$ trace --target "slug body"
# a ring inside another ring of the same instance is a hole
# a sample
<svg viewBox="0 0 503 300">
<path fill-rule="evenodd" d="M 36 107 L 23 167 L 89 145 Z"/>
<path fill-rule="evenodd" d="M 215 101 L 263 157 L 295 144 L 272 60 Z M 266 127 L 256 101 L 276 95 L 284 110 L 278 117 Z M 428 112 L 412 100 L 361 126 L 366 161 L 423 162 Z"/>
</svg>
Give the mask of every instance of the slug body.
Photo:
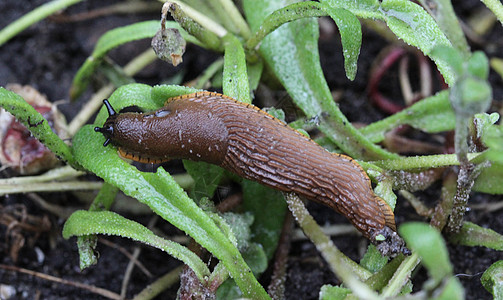
<svg viewBox="0 0 503 300">
<path fill-rule="evenodd" d="M 103 133 L 107 139 L 105 146 L 110 142 L 118 147 L 121 156 L 145 163 L 154 163 L 179 158 L 208 162 L 222 167 L 238 175 L 284 192 L 293 192 L 305 198 L 325 205 L 344 215 L 365 236 L 378 246 L 382 253 L 389 254 L 404 251 L 403 242 L 397 235 L 393 212 L 386 202 L 374 194 L 370 181 L 364 170 L 349 156 L 331 153 L 289 126 L 254 106 L 242 103 L 221 94 L 206 92 L 192 94 L 168 99 L 164 107 L 151 113 L 117 113 L 106 103 L 111 115 L 102 128 L 97 127 L 95 130 Z"/>
</svg>

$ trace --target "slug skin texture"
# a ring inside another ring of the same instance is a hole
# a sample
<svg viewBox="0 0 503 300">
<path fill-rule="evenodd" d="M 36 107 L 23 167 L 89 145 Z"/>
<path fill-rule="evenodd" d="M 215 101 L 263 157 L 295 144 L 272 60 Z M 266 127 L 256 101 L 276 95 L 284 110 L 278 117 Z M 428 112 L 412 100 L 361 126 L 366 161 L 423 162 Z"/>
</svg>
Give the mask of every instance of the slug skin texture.
<svg viewBox="0 0 503 300">
<path fill-rule="evenodd" d="M 284 192 L 293 192 L 302 197 L 325 205 L 345 216 L 363 235 L 375 244 L 383 255 L 391 255 L 401 252 L 408 253 L 403 241 L 397 234 L 393 212 L 387 203 L 373 192 L 370 180 L 361 166 L 348 156 L 329 152 L 308 138 L 281 121 L 252 105 L 243 103 L 224 95 L 208 92 L 200 92 L 168 99 L 162 109 L 149 113 L 115 113 L 108 102 L 106 103 L 110 116 L 102 127 L 94 128 L 107 138 L 106 145 L 110 142 L 119 148 L 120 155 L 144 163 L 156 163 L 177 158 L 208 162 L 219 166 L 240 176 Z"/>
</svg>

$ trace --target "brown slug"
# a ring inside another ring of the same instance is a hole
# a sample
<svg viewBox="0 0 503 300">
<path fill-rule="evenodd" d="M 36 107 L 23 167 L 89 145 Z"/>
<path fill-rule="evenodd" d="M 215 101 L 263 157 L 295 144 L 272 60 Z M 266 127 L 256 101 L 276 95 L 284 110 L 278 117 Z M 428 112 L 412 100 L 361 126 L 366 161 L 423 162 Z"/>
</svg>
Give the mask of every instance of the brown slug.
<svg viewBox="0 0 503 300">
<path fill-rule="evenodd" d="M 370 180 L 361 166 L 348 156 L 329 152 L 307 137 L 267 113 L 252 105 L 243 103 L 221 94 L 208 92 L 199 92 L 168 99 L 163 108 L 149 113 L 116 113 L 106 99 L 104 102 L 110 115 L 102 128 L 96 126 L 95 131 L 102 133 L 106 139 L 104 146 L 111 143 L 117 146 L 121 156 L 144 163 L 156 163 L 176 158 L 203 161 L 217 165 L 240 176 L 284 192 L 293 192 L 305 198 L 325 205 L 344 215 L 362 234 L 373 242 L 384 255 L 407 251 L 401 238 L 397 235 L 393 211 L 386 202 L 373 193 Z"/>
</svg>

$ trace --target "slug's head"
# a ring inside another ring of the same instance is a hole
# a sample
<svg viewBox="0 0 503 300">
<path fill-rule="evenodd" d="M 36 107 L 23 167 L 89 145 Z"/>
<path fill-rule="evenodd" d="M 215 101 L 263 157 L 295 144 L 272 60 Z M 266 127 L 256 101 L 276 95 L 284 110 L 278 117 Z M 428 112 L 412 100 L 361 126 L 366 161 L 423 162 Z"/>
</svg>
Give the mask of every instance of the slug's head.
<svg viewBox="0 0 503 300">
<path fill-rule="evenodd" d="M 106 140 L 103 145 L 103 146 L 107 146 L 111 141 L 113 139 L 114 131 L 114 125 L 117 114 L 107 99 L 106 98 L 103 102 L 107 109 L 109 114 L 109 116 L 105 123 L 104 123 L 103 127 L 95 127 L 94 130 L 101 133 L 105 136 Z"/>
</svg>

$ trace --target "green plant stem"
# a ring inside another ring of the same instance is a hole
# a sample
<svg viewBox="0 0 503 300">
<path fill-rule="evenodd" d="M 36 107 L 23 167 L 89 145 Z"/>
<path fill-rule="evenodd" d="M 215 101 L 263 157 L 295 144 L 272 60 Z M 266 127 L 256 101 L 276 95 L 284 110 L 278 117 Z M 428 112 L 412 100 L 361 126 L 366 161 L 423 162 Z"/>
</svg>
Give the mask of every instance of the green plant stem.
<svg viewBox="0 0 503 300">
<path fill-rule="evenodd" d="M 112 205 L 113 204 L 119 190 L 119 189 L 112 185 L 105 182 L 104 182 L 100 190 L 89 207 L 88 211 L 98 211 L 109 210 Z"/>
<path fill-rule="evenodd" d="M 435 206 L 435 209 L 431 217 L 430 225 L 434 226 L 436 228 L 440 231 L 442 231 L 446 225 L 449 217 L 451 214 L 453 205 L 453 201 L 457 192 L 456 188 L 457 178 L 457 174 L 453 170 L 449 170 L 446 174 L 443 179 L 440 202 Z"/>
<path fill-rule="evenodd" d="M 371 141 L 375 143 L 381 142 L 385 137 L 385 133 L 401 125 L 406 124 L 426 132 L 433 133 L 451 130 L 455 128 L 455 115 L 448 98 L 449 92 L 445 90 L 434 95 L 423 99 L 407 108 L 386 118 L 370 124 L 358 130 Z"/>
<path fill-rule="evenodd" d="M 72 5 L 82 1 L 83 0 L 57 0 L 45 4 L 40 6 L 17 20 L 11 23 L 0 31 L 0 46 L 19 33 L 28 27 L 52 14 L 65 8 Z"/>
<path fill-rule="evenodd" d="M 124 67 L 124 72 L 126 76 L 132 76 L 139 72 L 140 71 L 153 62 L 157 59 L 157 57 L 154 51 L 150 48 L 149 48 L 133 59 L 126 65 Z"/>
<path fill-rule="evenodd" d="M 328 263 L 333 272 L 346 284 L 350 287 L 355 295 L 367 299 L 377 298 L 377 295 L 364 284 L 360 280 L 368 279 L 372 274 L 352 261 L 337 249 L 329 237 L 323 233 L 321 227 L 317 224 L 309 213 L 300 199 L 295 193 L 284 193 L 289 208 L 295 219 L 306 235 L 315 245 L 323 257 Z"/>
<path fill-rule="evenodd" d="M 209 285 L 214 286 L 219 286 L 225 282 L 229 277 L 229 273 L 225 267 L 223 263 L 219 262 L 215 267 L 208 280 Z"/>
<path fill-rule="evenodd" d="M 481 0 L 496 16 L 501 23 L 503 24 L 503 5 L 501 1 L 495 0 Z"/>
<path fill-rule="evenodd" d="M 456 122 L 455 139 L 454 144 L 455 142 L 455 150 L 458 161 L 465 165 L 468 161 L 467 155 L 468 153 L 468 143 L 467 145 L 468 129 L 469 123 L 471 119 L 460 114 L 456 115 Z"/>
<path fill-rule="evenodd" d="M 209 66 L 208 66 L 201 76 L 199 78 L 194 86 L 194 88 L 199 89 L 204 89 L 206 84 L 218 71 L 222 70 L 224 62 L 223 59 L 219 59 L 215 61 Z"/>
<path fill-rule="evenodd" d="M 192 22 L 196 22 L 200 26 L 204 27 L 210 33 L 214 34 L 218 37 L 222 37 L 227 34 L 227 30 L 217 23 L 211 19 L 202 14 L 195 9 L 188 5 L 180 1 L 173 0 L 165 3 L 165 5 L 170 5 L 170 3 L 178 5 L 181 10 L 183 11 L 182 15 L 176 16 L 172 14 L 176 21 L 188 32 L 193 35 L 201 41 L 208 46 L 213 44 L 208 45 L 205 40 L 206 38 L 201 39 L 201 36 L 191 31 L 190 27 L 187 27 L 183 24 L 189 24 Z M 165 2 L 164 0 L 160 0 L 160 2 Z M 198 32 L 202 31 L 199 28 Z M 210 38 L 213 39 L 213 37 Z"/>
<path fill-rule="evenodd" d="M 251 30 L 234 3 L 230 0 L 218 0 L 223 8 L 225 12 L 225 16 L 228 17 L 237 29 L 237 31 L 243 38 L 248 39 L 251 35 Z"/>
<path fill-rule="evenodd" d="M 147 286 L 138 294 L 132 300 L 146 300 L 153 299 L 163 291 L 175 284 L 179 280 L 180 274 L 183 268 L 183 265 L 172 270 L 161 277 L 151 284 Z"/>
<path fill-rule="evenodd" d="M 0 186 L 0 196 L 8 194 L 20 193 L 35 192 L 52 192 L 56 191 L 61 192 L 65 191 L 86 190 L 97 190 L 101 188 L 103 182 L 93 182 L 71 181 L 65 182 L 38 183 L 22 184 L 24 185 L 14 185 Z"/>
<path fill-rule="evenodd" d="M 419 257 L 417 253 L 413 253 L 412 255 L 407 257 L 401 264 L 391 279 L 388 284 L 383 290 L 382 294 L 381 294 L 384 298 L 388 297 L 392 297 L 398 295 L 402 288 L 410 278 L 412 272 L 419 263 L 420 261 Z"/>
<path fill-rule="evenodd" d="M 490 65 L 497 74 L 502 78 L 503 78 L 503 59 L 494 57 L 490 59 Z"/>
<path fill-rule="evenodd" d="M 406 157 L 390 160 L 383 160 L 371 162 L 370 163 L 387 170 L 409 170 L 430 168 L 434 168 L 458 165 L 460 164 L 457 158 L 456 154 L 448 154 L 444 155 L 434 155 L 422 156 Z M 467 153 L 468 160 L 473 160 L 483 153 Z"/>
<path fill-rule="evenodd" d="M 50 170 L 40 175 L 34 176 L 11 177 L 11 178 L 0 179 L 0 186 L 7 185 L 13 185 L 28 184 L 45 182 L 59 179 L 63 179 L 74 178 L 85 174 L 85 172 L 76 170 L 70 166 L 62 167 Z"/>
</svg>

